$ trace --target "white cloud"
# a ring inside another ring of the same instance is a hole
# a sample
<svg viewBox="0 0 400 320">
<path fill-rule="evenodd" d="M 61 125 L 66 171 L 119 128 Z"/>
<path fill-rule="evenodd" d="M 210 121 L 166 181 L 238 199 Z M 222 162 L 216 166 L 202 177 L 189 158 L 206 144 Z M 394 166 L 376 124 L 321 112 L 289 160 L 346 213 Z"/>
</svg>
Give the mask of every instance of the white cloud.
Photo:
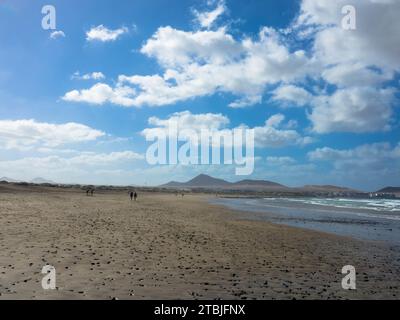
<svg viewBox="0 0 400 320">
<path fill-rule="evenodd" d="M 209 130 L 215 132 L 221 132 L 221 130 L 225 130 L 230 121 L 227 117 L 221 114 L 214 114 L 210 113 L 202 114 L 193 114 L 189 111 L 184 111 L 182 112 L 178 112 L 173 114 L 166 119 L 161 119 L 157 117 L 150 117 L 148 120 L 149 125 L 154 126 L 151 128 L 146 128 L 140 133 L 145 137 L 157 136 L 179 134 L 187 130 L 194 130 L 199 137 L 202 130 Z M 174 130 L 177 130 L 176 134 Z M 195 142 L 197 141 L 193 140 L 191 141 Z"/>
<path fill-rule="evenodd" d="M 300 146 L 312 143 L 313 139 L 307 136 L 303 136 L 295 130 L 289 129 L 283 129 L 284 124 L 285 116 L 281 114 L 276 114 L 267 119 L 264 126 L 254 127 L 255 133 L 255 140 L 256 146 L 263 148 L 268 147 L 281 147 L 293 145 L 300 145 Z"/>
<path fill-rule="evenodd" d="M 84 80 L 100 80 L 105 79 L 105 75 L 101 72 L 96 72 L 88 73 L 81 75 L 79 71 L 76 71 L 72 76 L 71 78 L 73 79 Z"/>
<path fill-rule="evenodd" d="M 117 183 L 122 181 L 128 184 L 130 179 L 135 179 L 128 169 L 121 169 L 123 165 L 129 165 L 136 164 L 145 158 L 143 155 L 130 151 L 120 151 L 122 152 L 103 153 L 85 152 L 77 156 L 69 157 L 62 157 L 55 155 L 44 157 L 28 157 L 14 160 L 0 161 L 0 171 L 21 180 L 30 180 L 38 176 L 58 182 L 75 183 L 100 183 L 104 184 Z M 116 177 L 115 172 L 117 169 L 121 174 Z M 110 172 L 107 175 L 106 171 Z M 98 173 L 102 171 L 101 175 Z"/>
<path fill-rule="evenodd" d="M 105 133 L 82 124 L 75 123 L 53 124 L 43 122 L 39 122 L 32 120 L 0 120 L 0 147 L 8 149 L 16 149 L 25 150 L 42 147 L 47 148 L 51 148 L 61 146 L 61 145 L 93 141 L 105 135 Z"/>
<path fill-rule="evenodd" d="M 322 133 L 341 131 L 350 132 L 371 132 L 388 130 L 391 126 L 396 89 L 388 87 L 386 82 L 393 79 L 396 72 L 400 71 L 400 39 L 398 35 L 400 24 L 398 17 L 400 13 L 400 2 L 385 0 L 356 0 L 351 3 L 356 9 L 356 30 L 344 30 L 341 25 L 343 16 L 341 8 L 349 3 L 345 0 L 320 2 L 315 0 L 303 0 L 301 4 L 301 12 L 294 29 L 310 28 L 314 31 L 309 33 L 309 38 L 315 40 L 312 49 L 313 59 L 319 61 L 321 70 L 321 76 L 326 82 L 337 86 L 337 90 L 329 95 L 323 93 L 313 99 L 313 109 L 309 116 L 315 132 Z"/>
<path fill-rule="evenodd" d="M 61 37 L 65 37 L 66 36 L 64 32 L 60 30 L 56 31 L 53 31 L 50 35 L 51 40 L 52 39 L 56 39 Z"/>
<path fill-rule="evenodd" d="M 216 21 L 226 10 L 225 2 L 223 1 L 219 1 L 217 5 L 213 10 L 209 11 L 200 12 L 196 10 L 194 10 L 194 14 L 196 18 L 196 20 L 200 25 L 203 28 L 207 28 L 207 29 L 211 28 Z"/>
<path fill-rule="evenodd" d="M 313 101 L 314 107 L 309 117 L 313 124 L 313 130 L 318 133 L 337 132 L 335 131 L 346 132 L 372 132 L 385 130 L 389 130 L 393 112 L 391 106 L 394 100 L 394 92 L 390 89 L 377 89 L 366 87 L 343 89 L 338 90 L 330 96 L 320 96 Z"/>
<path fill-rule="evenodd" d="M 164 120 L 160 119 L 156 117 L 150 117 L 148 121 L 150 125 L 168 128 L 172 121 L 177 124 L 178 128 L 182 130 L 187 129 L 192 129 L 198 131 L 202 129 L 214 130 L 218 130 L 224 127 L 230 123 L 229 119 L 221 114 L 205 113 L 207 114 L 193 114 L 188 111 L 173 113 L 168 119 Z"/>
<path fill-rule="evenodd" d="M 275 114 L 266 120 L 266 126 L 271 127 L 277 127 L 284 121 L 285 117 L 283 114 Z"/>
<path fill-rule="evenodd" d="M 357 20 L 356 30 L 344 30 L 341 25 L 343 15 L 341 12 L 342 7 L 349 4 L 347 0 L 327 1 L 323 2 L 312 0 L 303 0 L 301 4 L 301 12 L 299 23 L 306 24 L 316 24 L 324 28 L 315 35 L 315 52 L 317 57 L 326 64 L 345 63 L 352 63 L 357 62 L 367 66 L 373 65 L 384 69 L 399 70 L 400 66 L 400 39 L 397 32 L 400 28 L 400 22 L 398 18 L 400 11 L 400 1 L 387 1 L 355 0 L 350 3 L 356 8 L 356 14 Z"/>
<path fill-rule="evenodd" d="M 128 30 L 126 27 L 122 27 L 117 29 L 109 29 L 103 25 L 100 25 L 96 27 L 92 27 L 89 31 L 86 32 L 86 40 L 89 41 L 98 41 L 105 42 L 114 41 L 118 39 L 123 34 L 128 32 Z"/>
<path fill-rule="evenodd" d="M 282 102 L 282 101 L 286 102 L 291 105 L 296 106 L 304 106 L 312 101 L 312 96 L 309 92 L 302 88 L 292 85 L 283 85 L 275 89 L 272 93 L 273 97 L 272 98 L 273 100 Z"/>
<path fill-rule="evenodd" d="M 388 160 L 392 160 L 381 164 L 386 166 L 390 163 L 397 159 L 400 159 L 400 144 L 394 147 L 393 147 L 388 143 L 376 143 L 372 144 L 367 144 L 351 149 L 340 150 L 327 147 L 319 148 L 313 151 L 308 154 L 310 160 L 317 161 L 335 161 L 339 162 L 364 163 L 368 163 L 372 161 L 380 160 L 384 159 Z"/>
<path fill-rule="evenodd" d="M 340 131 L 355 132 L 368 132 L 388 130 L 391 126 L 395 93 L 399 91 L 389 83 L 400 69 L 400 40 L 398 36 L 400 7 L 400 1 L 356 0 L 352 3 L 356 8 L 357 30 L 344 30 L 341 26 L 342 17 L 341 8 L 348 3 L 344 0 L 322 2 L 315 0 L 302 0 L 300 13 L 291 26 L 284 31 L 262 26 L 257 38 L 243 34 L 235 37 L 227 27 L 210 28 L 221 13 L 225 2 L 219 2 L 215 9 L 203 13 L 204 28 L 196 31 L 182 31 L 169 26 L 161 27 L 142 45 L 141 53 L 157 61 L 162 71 L 158 74 L 148 75 L 120 75 L 115 86 L 99 83 L 88 89 L 70 91 L 65 94 L 64 100 L 100 104 L 109 103 L 131 107 L 168 105 L 218 93 L 232 94 L 235 98 L 228 105 L 233 108 L 240 108 L 260 103 L 264 94 L 273 86 L 280 86 L 271 92 L 272 98 L 283 106 L 309 106 L 306 111 L 315 133 L 323 133 Z M 298 50 L 300 40 L 309 40 L 305 50 Z"/>
<path fill-rule="evenodd" d="M 312 124 L 313 131 L 317 133 L 342 132 L 368 132 L 385 131 L 390 130 L 393 119 L 393 113 L 392 106 L 395 100 L 395 89 L 377 89 L 367 86 L 345 86 L 336 90 L 330 95 L 321 94 L 314 96 L 305 90 L 301 88 L 291 85 L 285 85 L 277 88 L 273 93 L 272 100 L 280 102 L 282 107 L 293 106 L 302 106 L 307 105 L 311 106 L 311 111 L 308 112 L 308 117 Z M 364 77 L 357 81 L 373 82 L 372 77 L 368 77 L 366 71 L 360 70 Z M 329 75 L 334 77 L 334 74 Z"/>
<path fill-rule="evenodd" d="M 142 53 L 150 57 L 156 58 L 160 65 L 166 68 L 175 68 L 175 71 L 180 71 L 178 66 L 186 67 L 197 62 L 216 64 L 223 64 L 231 62 L 245 52 L 242 44 L 234 39 L 232 35 L 228 34 L 226 28 L 220 28 L 213 31 L 209 30 L 193 31 L 184 31 L 168 27 L 160 27 L 154 35 L 145 43 L 141 49 Z"/>
<path fill-rule="evenodd" d="M 383 187 L 392 184 L 397 184 L 400 178 L 400 143 L 393 147 L 388 143 L 376 143 L 372 144 L 367 144 L 356 147 L 352 149 L 337 149 L 326 147 L 317 149 L 307 154 L 311 161 L 324 161 L 333 164 L 333 171 L 326 170 L 326 175 L 348 185 L 352 184 L 361 185 L 363 189 L 376 190 L 378 186 Z"/>
<path fill-rule="evenodd" d="M 141 160 L 145 157 L 141 154 L 130 151 L 121 151 L 123 152 L 99 153 L 88 153 L 84 154 L 71 158 L 65 160 L 68 164 L 75 165 L 85 165 L 94 166 L 105 165 L 116 162 L 124 161 Z"/>
<path fill-rule="evenodd" d="M 322 76 L 325 80 L 331 84 L 337 85 L 339 88 L 354 87 L 376 86 L 380 85 L 384 82 L 389 80 L 393 78 L 393 72 L 387 71 L 380 72 L 380 71 L 365 67 L 366 66 L 356 62 L 352 64 L 345 63 L 341 64 L 337 64 L 331 67 L 327 68 L 322 72 Z"/>
<path fill-rule="evenodd" d="M 90 89 L 74 90 L 67 93 L 61 98 L 66 101 L 77 102 L 84 102 L 96 105 L 101 105 L 105 103 L 111 103 L 120 105 L 128 107 L 134 105 L 133 95 L 135 94 L 135 90 L 133 88 L 125 86 L 118 86 L 113 88 L 106 84 L 102 83 L 98 83 L 89 88 Z"/>
<path fill-rule="evenodd" d="M 284 81 L 292 81 L 302 78 L 305 72 L 313 67 L 303 51 L 290 52 L 279 33 L 270 28 L 263 28 L 256 40 L 248 38 L 238 41 L 223 28 L 213 31 L 186 32 L 169 27 L 161 27 L 142 47 L 141 52 L 156 59 L 165 72 L 161 75 L 142 76 L 138 75 L 129 76 L 125 75 L 119 75 L 117 86 L 130 85 L 135 91 L 128 105 L 135 106 L 159 106 L 171 104 L 189 99 L 210 95 L 219 92 L 233 93 L 238 99 L 230 104 L 231 107 L 241 107 L 261 102 L 261 97 L 266 85 Z M 110 102 L 109 99 L 96 99 L 92 97 L 95 103 L 101 103 Z M 75 101 L 90 102 L 91 98 L 86 99 L 74 99 Z M 73 90 L 73 96 L 76 96 L 77 90 Z M 118 104 L 117 100 L 111 102 Z"/>
<path fill-rule="evenodd" d="M 249 106 L 250 106 L 261 103 L 262 101 L 262 95 L 256 95 L 252 96 L 250 95 L 239 99 L 229 104 L 228 106 L 232 108 L 243 108 Z"/>
<path fill-rule="evenodd" d="M 175 113 L 168 118 L 164 120 L 154 117 L 149 118 L 149 123 L 154 128 L 147 128 L 142 131 L 142 135 L 146 137 L 153 136 L 159 136 L 162 134 L 167 135 L 173 132 L 168 130 L 177 124 L 178 133 L 184 130 L 194 130 L 199 136 L 201 129 L 206 129 L 216 133 L 233 135 L 232 128 L 227 127 L 230 121 L 227 117 L 221 114 L 214 114 L 210 113 L 204 114 L 193 114 L 187 110 L 183 112 Z M 251 128 L 244 126 L 236 127 L 246 129 L 254 129 L 255 139 L 255 145 L 260 148 L 271 147 L 282 147 L 290 145 L 304 145 L 313 142 L 311 137 L 304 137 L 295 130 L 283 129 L 285 117 L 281 114 L 276 114 L 267 119 L 264 125 Z"/>
</svg>

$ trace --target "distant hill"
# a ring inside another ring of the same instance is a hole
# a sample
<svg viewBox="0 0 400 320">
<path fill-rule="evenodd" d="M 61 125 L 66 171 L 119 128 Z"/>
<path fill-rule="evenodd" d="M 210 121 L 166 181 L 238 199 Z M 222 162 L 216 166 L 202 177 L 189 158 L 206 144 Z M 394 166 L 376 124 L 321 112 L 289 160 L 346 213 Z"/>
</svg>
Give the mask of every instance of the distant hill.
<svg viewBox="0 0 400 320">
<path fill-rule="evenodd" d="M 43 178 L 39 177 L 38 177 L 36 178 L 35 178 L 30 181 L 25 181 L 25 182 L 36 184 L 54 184 L 56 183 L 50 180 L 47 180 Z M 0 177 L 0 181 L 4 181 L 10 183 L 19 183 L 24 182 L 24 181 L 18 180 L 12 178 L 6 177 L 2 177 L 1 179 Z"/>
<path fill-rule="evenodd" d="M 233 185 L 238 186 L 255 186 L 274 187 L 280 187 L 287 188 L 287 187 L 283 185 L 278 183 L 265 180 L 256 180 L 247 179 L 243 180 L 233 183 Z"/>
<path fill-rule="evenodd" d="M 210 176 L 204 174 L 200 174 L 194 178 L 184 183 L 173 181 L 170 182 L 161 186 L 162 187 L 205 187 L 209 188 L 216 187 L 222 187 L 231 185 L 231 183 L 221 179 L 214 178 Z"/>
<path fill-rule="evenodd" d="M 3 181 L 11 183 L 19 182 L 20 181 L 10 178 L 6 177 L 2 177 L 1 176 L 0 181 Z"/>
<path fill-rule="evenodd" d="M 355 192 L 359 192 L 359 191 L 345 187 L 336 186 L 332 185 L 306 185 L 297 189 L 301 189 L 303 191 L 322 192 L 350 192 L 354 193 Z"/>
<path fill-rule="evenodd" d="M 203 174 L 201 174 L 188 181 L 186 184 L 193 186 L 208 186 L 206 187 L 215 186 L 226 186 L 232 184 L 222 179 L 214 178 L 210 176 Z"/>
<path fill-rule="evenodd" d="M 230 191 L 238 191 L 267 192 L 290 193 L 308 194 L 333 193 L 360 193 L 360 191 L 354 190 L 349 188 L 331 185 L 308 185 L 301 187 L 290 187 L 274 182 L 266 180 L 259 180 L 247 179 L 235 182 L 229 182 L 225 180 L 212 177 L 204 174 L 201 174 L 186 182 L 180 182 L 172 181 L 166 184 L 159 186 L 164 188 L 191 189 L 197 188 L 206 189 L 214 189 Z"/>
<path fill-rule="evenodd" d="M 159 186 L 161 187 L 172 188 L 175 188 L 184 187 L 184 183 L 179 182 L 175 181 L 171 181 L 165 184 Z"/>
<path fill-rule="evenodd" d="M 211 189 L 215 188 L 217 189 L 242 190 L 247 190 L 251 189 L 253 190 L 269 188 L 273 188 L 288 189 L 287 187 L 277 183 L 269 181 L 261 180 L 255 180 L 247 179 L 232 183 L 225 180 L 212 177 L 204 174 L 201 174 L 186 182 L 180 182 L 172 181 L 168 183 L 161 186 L 161 187 L 174 188 L 207 188 Z"/>
<path fill-rule="evenodd" d="M 39 177 L 33 179 L 29 182 L 36 184 L 54 184 L 56 183 L 50 180 L 47 180 L 43 178 Z"/>
<path fill-rule="evenodd" d="M 375 192 L 380 193 L 400 193 L 400 187 L 395 187 L 390 186 L 386 187 Z"/>
</svg>

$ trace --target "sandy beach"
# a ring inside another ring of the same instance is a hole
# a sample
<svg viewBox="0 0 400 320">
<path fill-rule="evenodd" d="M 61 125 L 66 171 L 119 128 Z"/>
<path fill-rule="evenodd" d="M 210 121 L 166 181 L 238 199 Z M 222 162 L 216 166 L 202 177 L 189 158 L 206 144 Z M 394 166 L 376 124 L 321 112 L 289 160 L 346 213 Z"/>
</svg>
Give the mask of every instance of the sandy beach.
<svg viewBox="0 0 400 320">
<path fill-rule="evenodd" d="M 376 243 L 264 222 L 239 219 L 232 210 L 206 202 L 211 195 L 188 194 L 183 197 L 172 194 L 150 193 L 139 193 L 138 202 L 131 202 L 127 192 L 113 191 L 96 191 L 93 197 L 87 196 L 83 190 L 7 185 L 3 183 L 0 187 L 0 299 L 249 299 L 398 299 L 400 295 L 400 255 L 394 248 Z M 357 269 L 357 290 L 343 290 L 341 268 L 349 263 Z M 56 290 L 43 290 L 41 269 L 46 263 L 56 267 Z"/>
</svg>

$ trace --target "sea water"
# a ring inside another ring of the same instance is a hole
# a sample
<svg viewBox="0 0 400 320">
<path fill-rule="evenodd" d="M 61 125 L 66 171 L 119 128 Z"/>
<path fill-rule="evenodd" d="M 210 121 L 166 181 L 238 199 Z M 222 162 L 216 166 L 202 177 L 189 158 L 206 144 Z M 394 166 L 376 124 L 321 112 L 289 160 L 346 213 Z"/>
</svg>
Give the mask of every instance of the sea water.
<svg viewBox="0 0 400 320">
<path fill-rule="evenodd" d="M 242 211 L 247 213 L 238 214 L 242 218 L 269 221 L 275 223 L 304 228 L 367 240 L 380 241 L 385 242 L 389 244 L 400 245 L 400 200 L 392 199 L 360 199 L 338 198 L 296 198 L 258 198 L 254 199 L 244 198 L 221 198 L 213 200 L 213 203 L 227 206 L 233 209 Z"/>
</svg>

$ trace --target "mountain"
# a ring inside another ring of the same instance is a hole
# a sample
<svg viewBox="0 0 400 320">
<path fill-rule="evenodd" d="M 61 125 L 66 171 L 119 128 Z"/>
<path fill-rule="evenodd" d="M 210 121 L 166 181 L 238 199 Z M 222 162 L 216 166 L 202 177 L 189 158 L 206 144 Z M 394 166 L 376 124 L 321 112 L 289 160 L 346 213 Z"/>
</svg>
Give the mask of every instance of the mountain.
<svg viewBox="0 0 400 320">
<path fill-rule="evenodd" d="M 188 181 L 183 183 L 181 182 L 172 181 L 168 183 L 161 186 L 162 187 L 173 187 L 177 188 L 194 187 L 205 187 L 209 188 L 216 187 L 223 187 L 231 185 L 231 183 L 221 179 L 214 178 L 210 176 L 203 174 L 201 174 Z"/>
<path fill-rule="evenodd" d="M 1 176 L 0 181 L 3 181 L 11 183 L 19 182 L 20 181 L 10 178 L 6 177 L 2 177 Z"/>
<path fill-rule="evenodd" d="M 233 183 L 233 185 L 238 186 L 254 186 L 273 187 L 278 187 L 285 188 L 287 187 L 281 184 L 265 180 L 256 180 L 246 179 L 244 180 L 243 180 Z"/>
<path fill-rule="evenodd" d="M 222 179 L 214 178 L 210 176 L 203 174 L 201 174 L 185 183 L 191 186 L 196 186 L 198 187 L 203 186 L 207 187 L 218 186 L 218 187 L 223 186 L 227 186 L 232 184 Z"/>
<path fill-rule="evenodd" d="M 257 180 L 247 179 L 231 183 L 225 180 L 212 177 L 204 174 L 201 174 L 186 182 L 180 182 L 172 181 L 159 187 L 168 188 L 186 188 L 190 189 L 192 188 L 215 189 L 230 191 L 244 191 L 267 192 L 290 193 L 309 194 L 318 193 L 316 194 L 325 193 L 336 193 L 357 194 L 361 192 L 349 188 L 331 185 L 308 185 L 301 187 L 289 187 L 275 182 L 264 180 Z"/>
<path fill-rule="evenodd" d="M 172 181 L 168 183 L 161 186 L 161 187 L 174 188 L 213 188 L 235 190 L 246 190 L 253 189 L 251 190 L 266 189 L 287 189 L 287 187 L 277 183 L 269 181 L 261 180 L 253 180 L 247 179 L 232 183 L 225 180 L 212 177 L 204 174 L 201 174 L 186 182 L 180 182 Z"/>
<path fill-rule="evenodd" d="M 400 187 L 395 187 L 390 186 L 383 188 L 375 192 L 380 193 L 400 193 Z"/>
<path fill-rule="evenodd" d="M 50 180 L 47 180 L 43 178 L 39 177 L 36 178 L 31 180 L 31 183 L 38 184 L 54 184 L 56 183 Z"/>
<path fill-rule="evenodd" d="M 185 183 L 175 181 L 171 181 L 165 184 L 159 186 L 161 187 L 170 188 L 177 188 L 184 187 L 184 185 Z"/>
</svg>

